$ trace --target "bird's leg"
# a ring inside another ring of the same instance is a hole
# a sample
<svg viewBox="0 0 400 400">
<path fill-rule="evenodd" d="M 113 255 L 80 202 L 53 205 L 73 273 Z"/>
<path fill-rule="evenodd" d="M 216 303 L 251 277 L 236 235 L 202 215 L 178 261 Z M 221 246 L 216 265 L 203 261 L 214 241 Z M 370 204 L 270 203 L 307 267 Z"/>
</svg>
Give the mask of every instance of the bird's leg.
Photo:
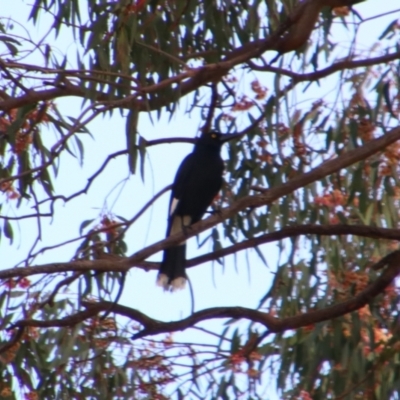
<svg viewBox="0 0 400 400">
<path fill-rule="evenodd" d="M 184 234 L 186 237 L 188 236 L 190 232 L 189 231 L 191 228 L 191 220 L 190 216 L 184 216 L 180 218 L 181 222 L 181 229 Z"/>
</svg>

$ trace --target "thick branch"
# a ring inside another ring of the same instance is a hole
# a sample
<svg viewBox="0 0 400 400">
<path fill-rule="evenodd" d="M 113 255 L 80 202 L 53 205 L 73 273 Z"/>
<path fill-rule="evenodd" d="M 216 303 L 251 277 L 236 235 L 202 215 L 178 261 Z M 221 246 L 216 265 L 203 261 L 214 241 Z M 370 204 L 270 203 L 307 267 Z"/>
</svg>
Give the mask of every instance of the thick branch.
<svg viewBox="0 0 400 400">
<path fill-rule="evenodd" d="M 259 245 L 297 236 L 306 235 L 319 235 L 323 236 L 346 235 L 351 235 L 379 239 L 395 240 L 400 241 L 400 229 L 393 229 L 381 228 L 364 225 L 348 225 L 344 224 L 332 225 L 318 225 L 308 224 L 304 225 L 286 227 L 278 231 L 269 233 L 237 243 L 228 247 L 191 259 L 187 261 L 186 267 L 191 267 L 235 253 L 239 251 L 254 247 Z"/>
<path fill-rule="evenodd" d="M 308 39 L 313 29 L 321 9 L 326 6 L 335 7 L 357 4 L 360 0 L 307 0 L 299 3 L 284 23 L 272 34 L 266 38 L 253 41 L 231 51 L 219 62 L 211 64 L 195 69 L 189 69 L 175 76 L 167 78 L 157 84 L 135 89 L 135 93 L 122 99 L 109 100 L 107 93 L 97 93 L 96 101 L 105 101 L 110 108 L 137 108 L 142 111 L 149 111 L 158 109 L 170 103 L 172 99 L 178 99 L 190 93 L 209 82 L 217 82 L 234 67 L 259 56 L 269 50 L 277 51 L 280 55 L 300 48 Z M 0 110 L 6 111 L 41 101 L 51 100 L 59 97 L 70 96 L 86 97 L 87 93 L 79 86 L 65 79 L 62 86 L 47 90 L 36 91 L 32 90 L 28 93 L 16 98 L 9 97 L 0 102 Z M 140 98 L 143 93 L 153 93 L 174 85 L 173 94 L 167 97 L 162 97 L 148 101 Z M 24 68 L 40 71 L 40 67 L 32 66 Z M 3 67 L 7 68 L 7 62 L 2 61 Z M 83 75 L 89 71 L 81 71 Z"/>
<path fill-rule="evenodd" d="M 268 233 L 254 238 L 243 241 L 217 251 L 187 260 L 186 267 L 188 268 L 250 248 L 263 244 L 272 242 L 284 239 L 304 235 L 319 235 L 323 236 L 344 235 L 353 235 L 378 239 L 396 240 L 400 241 L 400 229 L 394 229 L 373 227 L 364 225 L 317 225 L 309 224 L 296 226 L 287 227 L 275 232 Z M 0 280 L 34 275 L 67 272 L 85 272 L 89 271 L 106 272 L 114 271 L 117 272 L 126 272 L 133 267 L 139 267 L 147 271 L 159 269 L 159 263 L 155 262 L 151 262 L 139 261 L 134 264 L 128 263 L 126 258 L 108 256 L 108 254 L 104 254 L 104 258 L 96 260 L 84 260 L 62 263 L 55 263 L 44 265 L 19 268 L 13 268 L 0 271 Z"/>
<path fill-rule="evenodd" d="M 30 319 L 17 321 L 11 328 L 28 326 L 47 327 L 63 327 L 72 326 L 88 318 L 92 318 L 100 312 L 108 310 L 112 306 L 115 313 L 131 319 L 141 324 L 144 328 L 132 337 L 135 339 L 175 331 L 180 331 L 190 328 L 203 321 L 224 318 L 245 319 L 262 324 L 270 332 L 277 333 L 292 329 L 296 329 L 321 322 L 331 320 L 349 313 L 365 306 L 375 297 L 383 292 L 393 281 L 400 272 L 400 251 L 396 251 L 383 258 L 387 267 L 381 275 L 365 289 L 352 298 L 334 305 L 318 310 L 308 312 L 291 317 L 280 319 L 261 311 L 240 307 L 218 307 L 202 310 L 194 313 L 188 317 L 178 321 L 164 322 L 151 318 L 137 310 L 110 302 L 103 301 L 98 303 L 82 302 L 87 310 L 75 314 L 61 319 L 43 321 Z"/>
<path fill-rule="evenodd" d="M 133 340 L 141 337 L 163 333 L 184 330 L 193 326 L 198 323 L 206 320 L 224 318 L 230 318 L 239 319 L 244 318 L 262 324 L 270 332 L 276 333 L 298 328 L 334 319 L 354 311 L 363 307 L 367 304 L 375 297 L 383 292 L 393 281 L 400 272 L 400 251 L 396 251 L 385 257 L 387 268 L 378 278 L 365 289 L 354 297 L 334 305 L 318 310 L 312 311 L 291 317 L 279 319 L 261 311 L 240 307 L 219 307 L 202 310 L 193 314 L 186 318 L 179 321 L 163 322 L 145 317 L 139 314 L 136 310 L 132 310 L 126 307 L 120 309 L 118 305 L 114 311 L 127 317 L 133 319 L 143 325 L 144 329 L 133 336 Z M 109 305 L 102 302 L 93 306 L 94 308 L 99 307 L 98 311 L 105 309 Z M 87 306 L 92 310 L 92 303 L 88 303 Z"/>
<path fill-rule="evenodd" d="M 8 329 L 13 329 L 15 328 L 32 326 L 33 327 L 41 327 L 45 328 L 54 327 L 71 327 L 76 325 L 84 321 L 97 315 L 97 310 L 87 309 L 87 310 L 79 312 L 70 316 L 60 319 L 56 319 L 45 321 L 42 320 L 26 319 L 18 321 Z"/>
<path fill-rule="evenodd" d="M 10 97 L 7 99 L 0 102 L 0 110 L 4 111 L 8 111 L 16 108 L 20 108 L 29 104 L 33 104 L 42 101 L 47 101 L 62 97 L 70 96 L 85 97 L 85 93 L 80 87 L 71 83 L 67 85 L 69 86 L 64 86 L 46 90 L 40 90 L 38 91 L 32 90 L 27 94 L 17 97 Z M 97 100 L 107 100 L 106 94 L 98 94 Z"/>
</svg>

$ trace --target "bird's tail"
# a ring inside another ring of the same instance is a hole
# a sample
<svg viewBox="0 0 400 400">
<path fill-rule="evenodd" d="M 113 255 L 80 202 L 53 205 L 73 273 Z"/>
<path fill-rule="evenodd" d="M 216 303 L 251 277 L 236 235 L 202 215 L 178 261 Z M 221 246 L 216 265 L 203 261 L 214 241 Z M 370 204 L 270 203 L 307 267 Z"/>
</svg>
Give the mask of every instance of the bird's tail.
<svg viewBox="0 0 400 400">
<path fill-rule="evenodd" d="M 185 285 L 187 277 L 185 272 L 186 252 L 186 244 L 184 243 L 179 245 L 168 248 L 164 250 L 162 263 L 161 263 L 157 280 L 157 285 L 162 287 L 166 290 L 170 290 L 173 291 L 179 289 L 183 289 Z"/>
</svg>

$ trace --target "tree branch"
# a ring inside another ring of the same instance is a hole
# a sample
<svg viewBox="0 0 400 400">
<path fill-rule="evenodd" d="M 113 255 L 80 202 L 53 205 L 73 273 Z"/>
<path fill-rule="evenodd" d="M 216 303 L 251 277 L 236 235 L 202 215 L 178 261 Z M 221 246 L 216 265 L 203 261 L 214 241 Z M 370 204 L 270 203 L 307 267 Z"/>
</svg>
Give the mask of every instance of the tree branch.
<svg viewBox="0 0 400 400">
<path fill-rule="evenodd" d="M 224 257 L 255 246 L 297 236 L 314 234 L 313 235 L 329 236 L 336 235 L 353 235 L 371 238 L 392 240 L 396 240 L 400 241 L 400 229 L 394 229 L 373 227 L 365 225 L 348 225 L 344 224 L 332 225 L 317 225 L 309 224 L 305 225 L 293 226 L 284 228 L 278 231 L 265 234 L 204 255 L 187 260 L 186 264 L 186 268 L 193 267 L 218 258 Z M 83 260 L 61 263 L 54 263 L 43 265 L 9 269 L 0 271 L 0 280 L 42 274 L 46 274 L 66 272 L 86 272 L 90 271 L 105 272 L 126 272 L 133 267 L 139 267 L 146 271 L 154 270 L 158 270 L 159 266 L 159 262 L 154 262 L 138 261 L 134 263 L 127 263 L 127 258 L 119 257 L 113 257 L 105 253 L 103 258 L 95 260 Z"/>
<path fill-rule="evenodd" d="M 297 236 L 306 235 L 335 236 L 333 235 L 351 235 L 379 239 L 395 240 L 400 241 L 400 229 L 393 229 L 381 228 L 364 225 L 349 225 L 345 224 L 331 225 L 320 225 L 309 224 L 286 227 L 278 231 L 269 233 L 237 243 L 228 247 L 188 260 L 185 267 L 191 267 L 235 253 L 239 251 L 254 247 L 259 245 Z"/>
<path fill-rule="evenodd" d="M 298 4 L 287 19 L 276 31 L 266 38 L 247 43 L 240 47 L 234 49 L 225 56 L 221 61 L 185 71 L 175 76 L 169 77 L 156 84 L 145 87 L 135 88 L 135 93 L 120 99 L 109 100 L 108 94 L 99 92 L 94 100 L 103 102 L 111 108 L 136 108 L 142 111 L 157 110 L 169 104 L 171 100 L 183 97 L 209 82 L 217 82 L 234 67 L 259 56 L 268 50 L 272 50 L 282 54 L 298 49 L 307 41 L 314 28 L 315 23 L 322 8 L 326 6 L 331 7 L 337 7 L 357 4 L 361 0 L 307 0 Z M 28 104 L 50 100 L 60 97 L 71 96 L 86 97 L 87 93 L 79 86 L 65 79 L 62 86 L 53 89 L 37 91 L 33 90 L 19 97 L 10 97 L 0 102 L 0 110 L 8 111 L 14 108 L 18 108 Z M 142 93 L 153 93 L 176 84 L 170 96 L 152 99 L 148 102 L 140 99 Z M 28 70 L 41 71 L 40 67 L 34 66 L 24 66 Z M 7 63 L 3 61 L 3 66 L 7 67 Z M 45 74 L 50 72 L 46 69 Z"/>
<path fill-rule="evenodd" d="M 25 319 L 17 321 L 15 324 L 11 325 L 8 329 L 10 329 L 32 326 L 30 327 L 41 327 L 45 328 L 52 327 L 69 327 L 74 326 L 84 321 L 97 315 L 97 310 L 91 309 L 87 309 L 87 310 L 79 312 L 70 316 L 60 319 L 55 319 L 46 321 L 30 319 Z M 110 306 L 113 302 L 105 302 Z"/>
<path fill-rule="evenodd" d="M 220 212 L 191 226 L 186 232 L 173 235 L 161 241 L 147 247 L 135 253 L 128 258 L 128 262 L 133 264 L 138 261 L 142 261 L 151 255 L 167 247 L 178 244 L 183 240 L 194 236 L 237 214 L 238 212 L 250 207 L 258 207 L 268 205 L 280 198 L 288 195 L 296 190 L 330 175 L 355 163 L 365 159 L 382 150 L 391 144 L 400 139 L 400 126 L 376 139 L 370 141 L 362 146 L 342 154 L 335 159 L 326 161 L 310 171 L 300 175 L 275 188 L 266 189 L 264 193 L 252 196 L 246 196 L 238 200 L 228 207 L 220 210 Z"/>
<path fill-rule="evenodd" d="M 266 190 L 261 194 L 250 196 L 246 196 L 238 200 L 229 207 L 223 209 L 218 213 L 193 225 L 183 233 L 178 233 L 147 247 L 120 261 L 104 260 L 98 260 L 90 261 L 84 260 L 67 263 L 56 263 L 20 269 L 19 276 L 25 276 L 42 273 L 54 273 L 57 268 L 58 272 L 71 271 L 82 271 L 95 269 L 99 271 L 118 271 L 123 272 L 139 263 L 143 266 L 143 261 L 150 256 L 170 246 L 175 245 L 183 240 L 194 236 L 233 216 L 240 211 L 250 207 L 258 207 L 270 204 L 276 200 L 342 169 L 367 158 L 400 139 L 400 127 L 392 129 L 389 133 L 368 142 L 362 146 L 342 154 L 335 159 L 327 161 L 308 172 L 300 175 L 277 187 Z M 0 279 L 6 279 L 14 276 L 16 269 L 0 271 Z"/>
<path fill-rule="evenodd" d="M 188 317 L 178 321 L 164 322 L 151 318 L 137 310 L 111 302 L 105 301 L 94 303 L 85 301 L 81 303 L 88 309 L 64 318 L 46 321 L 30 319 L 21 320 L 12 325 L 9 329 L 31 326 L 42 327 L 67 327 L 72 326 L 96 315 L 101 311 L 105 311 L 112 307 L 114 312 L 119 315 L 124 316 L 141 324 L 145 328 L 131 337 L 135 339 L 175 331 L 181 331 L 192 327 L 200 322 L 212 319 L 230 318 L 237 319 L 245 319 L 262 324 L 270 332 L 277 333 L 292 329 L 296 329 L 306 326 L 334 319 L 354 311 L 363 307 L 375 297 L 383 292 L 393 281 L 400 272 L 400 251 L 398 250 L 384 257 L 387 267 L 379 277 L 362 291 L 352 298 L 319 310 L 315 310 L 286 318 L 277 318 L 267 313 L 243 307 L 218 307 L 206 309 L 196 312 Z"/>
<path fill-rule="evenodd" d="M 378 57 L 359 60 L 354 61 L 348 60 L 341 61 L 321 70 L 305 74 L 300 74 L 270 65 L 259 66 L 250 60 L 249 65 L 253 70 L 267 72 L 271 72 L 292 78 L 294 84 L 305 81 L 315 81 L 334 73 L 346 69 L 352 69 L 380 64 L 395 60 L 400 59 L 400 51 L 397 52 Z"/>
</svg>

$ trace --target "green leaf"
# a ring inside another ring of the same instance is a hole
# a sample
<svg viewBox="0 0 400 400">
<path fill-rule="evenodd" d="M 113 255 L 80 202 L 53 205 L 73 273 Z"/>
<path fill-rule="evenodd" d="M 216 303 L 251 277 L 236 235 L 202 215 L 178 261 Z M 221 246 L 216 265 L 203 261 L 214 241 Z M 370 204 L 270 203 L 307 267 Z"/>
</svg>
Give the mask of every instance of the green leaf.
<svg viewBox="0 0 400 400">
<path fill-rule="evenodd" d="M 11 55 L 12 56 L 14 57 L 18 55 L 18 48 L 13 44 L 8 41 L 3 41 L 4 44 L 8 49 Z"/>
<path fill-rule="evenodd" d="M 145 171 L 145 165 L 146 153 L 146 149 L 147 141 L 141 136 L 139 136 L 139 141 L 138 145 L 140 160 L 140 170 L 141 178 L 144 183 L 145 179 L 145 175 L 144 177 Z"/>
<path fill-rule="evenodd" d="M 390 89 L 390 85 L 389 82 L 385 82 L 382 88 L 384 98 L 388 109 L 392 117 L 396 119 L 397 121 L 397 117 L 396 115 L 393 111 L 392 101 L 391 101 L 389 89 Z"/>
<path fill-rule="evenodd" d="M 126 138 L 128 154 L 128 160 L 129 168 L 132 174 L 135 174 L 138 152 L 138 147 L 136 144 L 137 132 L 137 128 L 139 115 L 139 111 L 136 108 L 129 111 L 126 121 Z"/>
<path fill-rule="evenodd" d="M 36 103 L 30 103 L 28 104 L 23 106 L 19 108 L 18 109 L 15 119 L 6 130 L 6 136 L 9 142 L 13 145 L 15 144 L 17 132 L 21 129 L 26 120 L 26 117 L 29 112 L 36 108 Z"/>
<path fill-rule="evenodd" d="M 390 23 L 382 33 L 379 37 L 378 39 L 381 40 L 387 36 L 389 36 L 388 38 L 393 35 L 388 35 L 391 33 L 393 34 L 398 23 L 398 19 L 396 19 Z"/>
<path fill-rule="evenodd" d="M 13 240 L 14 236 L 12 227 L 10 223 L 6 218 L 4 221 L 3 228 L 3 230 L 5 237 L 9 239 L 11 245 L 13 242 Z"/>
<path fill-rule="evenodd" d="M 80 235 L 84 234 L 83 233 L 83 230 L 88 226 L 95 220 L 94 219 L 90 219 L 83 221 L 80 226 L 79 231 Z"/>
<path fill-rule="evenodd" d="M 77 135 L 74 136 L 76 144 L 78 148 L 79 154 L 79 158 L 81 167 L 83 166 L 84 156 L 84 147 L 82 142 Z"/>
</svg>

